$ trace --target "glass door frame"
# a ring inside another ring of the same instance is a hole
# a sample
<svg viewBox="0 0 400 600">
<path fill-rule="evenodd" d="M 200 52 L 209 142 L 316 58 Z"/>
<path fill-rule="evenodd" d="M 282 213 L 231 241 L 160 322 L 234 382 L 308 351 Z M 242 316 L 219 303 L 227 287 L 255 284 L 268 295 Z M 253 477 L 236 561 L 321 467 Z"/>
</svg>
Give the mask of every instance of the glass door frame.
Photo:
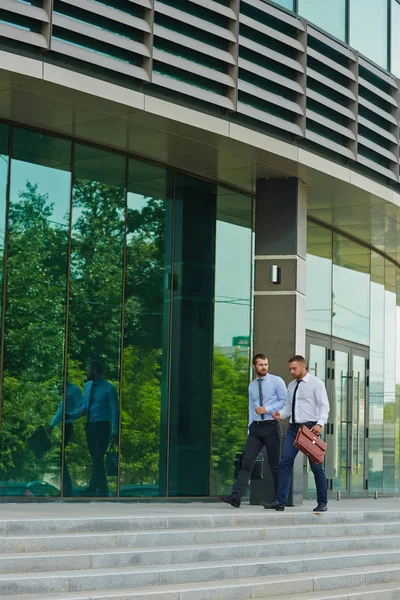
<svg viewBox="0 0 400 600">
<path fill-rule="evenodd" d="M 324 429 L 323 436 L 328 445 L 325 463 L 325 469 L 328 481 L 328 496 L 335 499 L 339 491 L 334 489 L 334 458 L 329 449 L 333 444 L 336 424 L 331 419 L 336 415 L 332 405 L 335 400 L 335 352 L 340 351 L 348 354 L 348 365 L 347 408 L 346 420 L 347 424 L 346 438 L 347 442 L 346 475 L 346 490 L 340 490 L 340 497 L 368 497 L 368 446 L 369 416 L 368 412 L 369 402 L 369 348 L 359 344 L 311 331 L 306 331 L 306 352 L 307 366 L 310 372 L 320 377 L 324 380 L 331 406 L 330 418 Z M 354 382 L 352 369 L 354 356 L 365 358 L 365 394 L 364 417 L 364 444 L 363 461 L 364 467 L 363 490 L 352 490 L 353 448 L 352 431 L 354 400 Z M 309 363 L 311 344 L 325 348 L 325 373 L 315 373 L 317 365 L 313 368 Z M 304 492 L 308 490 L 308 469 L 305 461 L 304 478 Z"/>
</svg>

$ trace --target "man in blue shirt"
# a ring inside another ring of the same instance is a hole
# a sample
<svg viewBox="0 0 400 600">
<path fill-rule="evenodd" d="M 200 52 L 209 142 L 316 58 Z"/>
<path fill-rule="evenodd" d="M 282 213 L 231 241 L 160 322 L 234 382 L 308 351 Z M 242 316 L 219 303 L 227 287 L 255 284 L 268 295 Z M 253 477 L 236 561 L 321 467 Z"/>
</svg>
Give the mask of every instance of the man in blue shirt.
<svg viewBox="0 0 400 600">
<path fill-rule="evenodd" d="M 105 456 L 111 440 L 116 443 L 118 439 L 118 394 L 115 386 L 103 378 L 103 365 L 97 361 L 92 361 L 87 370 L 87 382 L 84 386 L 84 394 L 83 409 L 74 414 L 68 416 L 73 419 L 78 418 L 86 414 L 87 418 L 85 427 L 88 447 L 92 462 L 92 471 L 89 485 L 84 492 L 84 496 L 95 496 L 97 491 L 101 497 L 107 497 L 109 492 L 105 464 Z"/>
<path fill-rule="evenodd" d="M 81 390 L 79 387 L 67 380 L 66 385 L 66 416 L 64 428 L 64 448 L 66 448 L 73 435 L 73 420 L 70 415 L 73 412 L 81 411 L 83 399 Z M 67 459 L 65 454 L 64 458 L 63 479 L 63 496 L 72 496 L 72 483 L 67 463 Z M 63 401 L 61 401 L 59 405 L 56 413 L 47 429 L 49 435 L 51 435 L 53 428 L 63 421 Z"/>
<path fill-rule="evenodd" d="M 272 417 L 272 413 L 281 410 L 285 404 L 287 396 L 287 390 L 284 381 L 279 377 L 268 373 L 269 364 L 266 356 L 262 354 L 256 354 L 253 359 L 253 370 L 256 376 L 249 386 L 249 419 L 248 436 L 242 459 L 242 465 L 238 475 L 236 483 L 230 495 L 221 495 L 220 499 L 234 507 L 239 508 L 241 503 L 241 499 L 246 489 L 254 463 L 261 450 L 265 446 L 269 465 L 271 470 L 276 492 L 281 450 L 282 430 L 280 423 Z"/>
</svg>

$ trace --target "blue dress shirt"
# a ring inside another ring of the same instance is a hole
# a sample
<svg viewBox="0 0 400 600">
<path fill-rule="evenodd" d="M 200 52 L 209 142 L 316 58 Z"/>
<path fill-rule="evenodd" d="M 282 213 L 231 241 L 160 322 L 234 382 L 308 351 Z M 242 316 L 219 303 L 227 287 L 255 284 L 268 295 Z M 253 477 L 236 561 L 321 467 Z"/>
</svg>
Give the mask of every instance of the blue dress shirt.
<svg viewBox="0 0 400 600">
<path fill-rule="evenodd" d="M 264 417 L 264 421 L 273 420 L 272 413 L 276 411 L 281 411 L 285 404 L 287 397 L 287 389 L 283 380 L 278 376 L 267 373 L 267 375 L 261 379 L 263 402 L 262 404 L 267 411 Z M 254 421 L 262 421 L 261 415 L 257 414 L 255 411 L 260 405 L 259 388 L 258 377 L 249 384 L 249 425 Z"/>
<path fill-rule="evenodd" d="M 112 421 L 112 434 L 117 434 L 118 430 L 118 395 L 115 386 L 105 379 L 99 379 L 95 381 L 88 381 L 84 386 L 84 408 L 87 412 L 89 408 L 89 402 L 91 395 L 90 414 L 88 414 L 88 422 Z M 92 392 L 92 386 L 94 386 L 93 395 Z"/>
</svg>

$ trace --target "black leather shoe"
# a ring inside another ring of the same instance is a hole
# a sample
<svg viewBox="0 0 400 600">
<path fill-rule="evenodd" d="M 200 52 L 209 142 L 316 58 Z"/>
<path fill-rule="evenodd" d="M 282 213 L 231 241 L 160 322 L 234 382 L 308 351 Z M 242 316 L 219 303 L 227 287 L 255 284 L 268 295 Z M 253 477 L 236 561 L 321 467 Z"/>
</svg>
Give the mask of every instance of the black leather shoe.
<svg viewBox="0 0 400 600">
<path fill-rule="evenodd" d="M 313 509 L 313 512 L 325 512 L 328 510 L 327 503 L 321 502 Z"/>
<path fill-rule="evenodd" d="M 263 502 L 261 503 L 264 507 L 265 509 L 269 509 L 279 511 L 283 511 L 285 510 L 285 506 L 278 503 L 278 502 L 275 501 L 271 503 L 267 503 Z"/>
<path fill-rule="evenodd" d="M 231 505 L 232 507 L 239 508 L 241 503 L 239 502 L 241 501 L 231 495 L 220 495 L 219 497 L 221 501 Z"/>
</svg>

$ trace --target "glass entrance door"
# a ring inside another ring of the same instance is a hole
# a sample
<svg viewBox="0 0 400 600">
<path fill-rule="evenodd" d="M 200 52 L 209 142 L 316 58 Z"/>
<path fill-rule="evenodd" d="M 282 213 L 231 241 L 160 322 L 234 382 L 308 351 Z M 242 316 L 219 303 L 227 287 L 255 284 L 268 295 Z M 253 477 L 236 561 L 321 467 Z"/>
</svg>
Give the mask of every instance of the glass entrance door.
<svg viewBox="0 0 400 600">
<path fill-rule="evenodd" d="M 368 400 L 368 349 L 324 336 L 309 334 L 307 338 L 307 354 L 309 371 L 323 380 L 327 389 L 331 409 L 328 422 L 324 430 L 323 436 L 328 445 L 325 464 L 330 496 L 335 496 L 339 491 L 343 497 L 367 495 L 367 474 L 365 468 L 366 462 L 367 442 L 366 435 L 368 420 L 367 416 Z M 305 489 L 311 497 L 315 488 L 312 474 L 309 466 L 305 465 Z"/>
</svg>

